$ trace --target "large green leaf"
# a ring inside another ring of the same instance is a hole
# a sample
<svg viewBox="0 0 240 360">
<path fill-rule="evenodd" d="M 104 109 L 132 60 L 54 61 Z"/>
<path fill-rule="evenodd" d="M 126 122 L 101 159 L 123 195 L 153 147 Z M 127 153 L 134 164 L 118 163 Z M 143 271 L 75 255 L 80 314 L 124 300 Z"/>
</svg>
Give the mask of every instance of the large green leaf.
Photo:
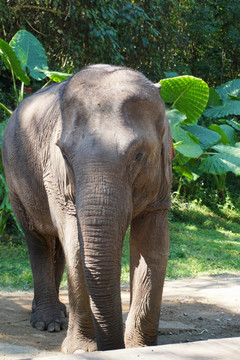
<svg viewBox="0 0 240 360">
<path fill-rule="evenodd" d="M 232 172 L 236 175 L 240 175 L 240 158 L 231 155 L 223 154 L 219 154 L 221 153 L 208 157 L 204 159 L 203 160 L 199 168 L 201 171 L 212 174 L 216 175 L 220 175 L 230 171 L 231 172 Z"/>
<path fill-rule="evenodd" d="M 218 175 L 231 171 L 232 172 L 236 175 L 240 175 L 240 148 L 238 147 L 229 146 L 221 144 L 216 145 L 212 148 L 219 153 L 215 154 L 217 155 L 210 156 L 204 159 L 203 160 L 200 166 L 200 170 L 209 173 L 213 174 Z"/>
<path fill-rule="evenodd" d="M 166 115 L 169 121 L 171 128 L 175 125 L 182 122 L 186 120 L 186 116 L 185 114 L 181 112 L 176 109 L 167 109 L 166 111 Z"/>
<path fill-rule="evenodd" d="M 240 97 L 240 79 L 235 79 L 233 80 L 228 82 L 221 85 L 216 88 L 216 90 L 219 95 L 223 100 L 227 100 L 231 98 L 235 98 L 236 99 Z"/>
<path fill-rule="evenodd" d="M 9 69 L 13 71 L 16 77 L 26 85 L 30 84 L 30 79 L 22 68 L 19 60 L 11 46 L 6 42 L 2 39 L 0 39 L 0 57 L 1 55 L 3 61 Z"/>
<path fill-rule="evenodd" d="M 229 115 L 240 115 L 240 101 L 234 100 L 226 100 L 222 105 L 208 108 L 204 112 L 204 116 L 212 118 L 218 118 L 225 117 Z"/>
<path fill-rule="evenodd" d="M 177 154 L 173 160 L 173 163 L 177 163 L 179 165 L 184 165 L 189 162 L 192 158 L 190 157 L 191 158 L 183 156 L 181 153 L 177 152 Z M 178 148 L 176 147 L 174 143 L 175 150 L 176 149 Z"/>
<path fill-rule="evenodd" d="M 220 97 L 216 90 L 213 88 L 209 88 L 209 97 L 207 106 L 217 106 L 221 105 Z"/>
<path fill-rule="evenodd" d="M 207 84 L 202 80 L 198 78 L 191 76 L 182 76 L 178 77 L 160 80 L 160 83 L 162 87 L 160 92 L 163 99 L 166 103 L 171 103 L 173 108 L 175 108 L 187 115 L 186 123 L 192 123 L 196 121 L 202 114 L 207 104 L 209 95 L 209 89 Z"/>
<path fill-rule="evenodd" d="M 164 72 L 165 77 L 168 78 L 178 77 L 180 75 L 178 73 L 174 72 Z"/>
<path fill-rule="evenodd" d="M 230 141 L 228 137 L 224 131 L 220 126 L 216 124 L 213 124 L 209 126 L 209 129 L 213 131 L 214 131 L 219 134 L 221 138 L 221 142 L 224 144 L 230 144 Z"/>
<path fill-rule="evenodd" d="M 37 80 L 41 80 L 47 76 L 42 72 L 37 69 L 48 70 L 47 61 L 47 57 L 45 51 L 43 47 L 36 37 L 29 32 L 25 30 L 19 30 L 11 40 L 10 45 L 14 50 L 17 56 L 21 63 L 24 70 L 28 69 L 30 73 L 30 76 Z"/>
<path fill-rule="evenodd" d="M 207 105 L 211 106 L 203 112 L 206 117 L 214 118 L 218 118 L 225 117 L 231 115 L 240 115 L 240 79 L 235 79 L 233 80 L 228 82 L 217 87 L 216 90 L 217 94 L 219 95 L 223 102 L 222 104 L 218 104 L 215 102 L 211 102 Z"/>
<path fill-rule="evenodd" d="M 238 136 L 236 132 L 233 127 L 226 124 L 222 124 L 224 125 L 220 125 L 220 127 L 224 132 L 228 138 L 230 143 L 230 144 L 234 146 L 236 142 L 240 141 L 239 140 Z"/>
<path fill-rule="evenodd" d="M 173 166 L 173 169 L 178 172 L 182 175 L 190 179 L 195 181 L 199 178 L 200 174 L 201 173 L 197 173 L 199 172 L 194 170 L 196 170 L 194 167 L 186 165 L 184 166 L 179 165 L 181 166 Z"/>
<path fill-rule="evenodd" d="M 36 69 L 43 73 L 53 81 L 58 83 L 72 76 L 72 74 L 65 73 L 54 71 L 44 70 L 38 69 L 36 66 Z"/>
<path fill-rule="evenodd" d="M 240 161 L 240 151 L 239 147 L 231 146 L 220 144 L 213 146 L 213 149 L 219 152 L 220 153 L 235 156 L 233 157 L 238 157 Z"/>
<path fill-rule="evenodd" d="M 197 158 L 201 155 L 203 151 L 201 147 L 198 142 L 200 141 L 193 135 L 183 129 L 180 126 L 176 125 L 171 128 L 171 130 L 173 139 L 177 142 L 182 142 L 182 144 L 178 145 L 177 148 L 177 152 L 181 153 L 184 157 L 193 158 Z"/>
<path fill-rule="evenodd" d="M 194 176 L 188 167 L 184 166 L 186 167 L 182 166 L 173 166 L 173 169 L 178 172 L 182 175 L 190 179 L 190 180 L 194 179 Z"/>
<path fill-rule="evenodd" d="M 231 120 L 225 120 L 225 122 L 235 129 L 235 130 L 240 131 L 240 122 L 236 121 L 238 120 L 233 119 Z"/>
<path fill-rule="evenodd" d="M 228 94 L 228 98 L 232 100 L 235 100 L 240 101 L 240 97 L 239 96 L 235 96 Z"/>
<path fill-rule="evenodd" d="M 221 138 L 221 136 L 215 132 L 203 127 L 204 126 L 194 125 L 190 125 L 183 128 L 198 138 L 200 142 L 200 144 L 203 149 L 207 149 L 218 143 L 218 142 Z"/>
</svg>

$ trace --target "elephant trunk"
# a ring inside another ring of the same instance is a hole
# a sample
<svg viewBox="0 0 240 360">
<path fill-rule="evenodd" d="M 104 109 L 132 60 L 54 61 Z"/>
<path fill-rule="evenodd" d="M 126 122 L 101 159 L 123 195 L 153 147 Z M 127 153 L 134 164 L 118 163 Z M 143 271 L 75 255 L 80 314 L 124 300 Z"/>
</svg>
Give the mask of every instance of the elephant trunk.
<svg viewBox="0 0 240 360">
<path fill-rule="evenodd" d="M 128 226 L 130 222 L 132 201 L 126 189 L 116 173 L 107 174 L 101 170 L 98 174 L 85 175 L 81 174 L 78 178 L 76 192 L 76 203 L 79 231 L 79 239 L 83 261 L 84 271 L 94 323 L 98 350 L 107 350 L 120 348 L 124 347 L 121 303 L 120 290 L 121 260 L 123 239 Z"/>
</svg>

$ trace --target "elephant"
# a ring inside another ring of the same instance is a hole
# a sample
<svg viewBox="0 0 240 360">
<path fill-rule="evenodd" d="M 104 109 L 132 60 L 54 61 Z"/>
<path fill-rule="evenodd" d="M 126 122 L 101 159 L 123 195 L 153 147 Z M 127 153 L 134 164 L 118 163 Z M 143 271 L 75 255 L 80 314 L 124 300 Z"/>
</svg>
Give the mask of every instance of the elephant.
<svg viewBox="0 0 240 360">
<path fill-rule="evenodd" d="M 140 72 L 126 67 L 101 64 L 85 66 L 66 80 L 48 86 L 25 98 L 12 114 L 6 126 L 2 144 L 2 155 L 12 208 L 25 236 L 34 280 L 34 294 L 31 318 L 32 327 L 56 333 L 62 329 L 65 307 L 59 300 L 59 288 L 65 265 L 67 271 L 69 302 L 69 319 L 67 333 L 60 350 L 65 353 L 73 353 L 78 350 L 86 351 L 105 350 L 156 345 L 161 302 L 169 249 L 168 211 L 170 207 L 171 163 L 174 153 L 169 123 L 166 116 L 165 107 L 159 93 L 159 86 L 148 79 Z M 124 331 L 122 317 L 120 276 L 123 239 L 130 225 L 130 308 Z"/>
</svg>

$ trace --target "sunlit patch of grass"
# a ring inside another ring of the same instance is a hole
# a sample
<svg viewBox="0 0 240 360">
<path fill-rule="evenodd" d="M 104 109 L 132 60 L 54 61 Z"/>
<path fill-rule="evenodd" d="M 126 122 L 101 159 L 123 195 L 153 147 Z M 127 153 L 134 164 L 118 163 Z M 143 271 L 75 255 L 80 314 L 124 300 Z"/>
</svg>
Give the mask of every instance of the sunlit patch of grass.
<svg viewBox="0 0 240 360">
<path fill-rule="evenodd" d="M 28 252 L 27 248 L 22 245 L 15 245 L 11 244 L 0 244 L 0 288 L 4 288 L 9 290 L 14 289 L 30 290 L 33 286 L 33 283 Z"/>
<path fill-rule="evenodd" d="M 122 258 L 122 266 L 121 277 L 121 281 L 124 283 L 129 282 L 129 268 L 130 270 L 129 261 L 130 246 L 129 242 L 130 232 L 130 227 L 127 231 L 124 241 L 123 245 Z"/>
<path fill-rule="evenodd" d="M 200 206 L 195 202 L 181 204 L 169 215 L 170 240 L 170 248 L 167 272 L 167 278 L 183 278 L 207 275 L 214 275 L 226 273 L 240 273 L 240 224 L 224 218 L 217 215 L 204 206 Z M 0 244 L 0 288 L 9 290 L 14 289 L 28 290 L 33 288 L 33 282 L 27 247 L 21 244 L 17 245 L 5 241 Z M 123 246 L 121 280 L 123 284 L 129 283 L 129 229 L 128 229 Z M 61 285 L 61 288 L 67 288 L 67 277 L 65 271 Z"/>
<path fill-rule="evenodd" d="M 201 276 L 204 275 L 213 275 L 225 273 L 238 273 L 240 270 L 240 225 L 219 217 L 212 213 L 205 207 L 201 207 L 195 203 L 190 205 L 184 205 L 181 211 L 187 213 L 178 215 L 184 218 L 184 221 L 170 221 L 170 239 L 171 237 L 169 259 L 167 273 L 167 277 L 172 278 Z"/>
</svg>

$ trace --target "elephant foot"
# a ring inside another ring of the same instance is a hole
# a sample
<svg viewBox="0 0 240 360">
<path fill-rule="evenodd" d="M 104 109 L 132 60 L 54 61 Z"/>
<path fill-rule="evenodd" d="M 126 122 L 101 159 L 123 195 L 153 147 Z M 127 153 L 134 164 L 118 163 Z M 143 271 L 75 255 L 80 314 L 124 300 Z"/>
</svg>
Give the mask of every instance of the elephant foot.
<svg viewBox="0 0 240 360">
<path fill-rule="evenodd" d="M 59 305 L 61 313 L 61 316 L 62 318 L 67 317 L 67 309 L 65 305 L 64 303 L 63 305 L 63 303 L 59 301 Z"/>
<path fill-rule="evenodd" d="M 153 346 L 157 345 L 157 334 L 152 335 L 147 335 L 140 332 L 133 331 L 129 333 L 125 333 L 125 347 L 128 348 L 133 348 L 149 346 Z"/>
<path fill-rule="evenodd" d="M 65 354 L 74 353 L 90 352 L 97 351 L 97 346 L 96 342 L 92 339 L 87 338 L 83 337 L 79 338 L 75 338 L 72 336 L 68 335 L 63 342 L 61 347 L 61 351 Z"/>
<path fill-rule="evenodd" d="M 33 313 L 32 313 L 30 322 L 32 326 L 38 330 L 43 331 L 48 330 L 46 331 L 53 332 L 58 332 L 64 328 L 65 323 L 64 319 L 66 315 L 66 308 L 64 304 L 60 304 L 64 306 L 57 306 L 57 309 L 51 310 L 48 309 L 47 306 L 43 308 L 37 308 L 37 306 L 33 306 Z"/>
<path fill-rule="evenodd" d="M 65 305 L 66 304 L 61 303 L 63 302 L 58 301 L 58 306 L 61 312 L 61 316 L 62 318 L 67 317 L 67 309 Z M 32 313 L 34 313 L 37 309 L 37 307 L 35 299 L 33 299 L 32 304 Z"/>
</svg>

